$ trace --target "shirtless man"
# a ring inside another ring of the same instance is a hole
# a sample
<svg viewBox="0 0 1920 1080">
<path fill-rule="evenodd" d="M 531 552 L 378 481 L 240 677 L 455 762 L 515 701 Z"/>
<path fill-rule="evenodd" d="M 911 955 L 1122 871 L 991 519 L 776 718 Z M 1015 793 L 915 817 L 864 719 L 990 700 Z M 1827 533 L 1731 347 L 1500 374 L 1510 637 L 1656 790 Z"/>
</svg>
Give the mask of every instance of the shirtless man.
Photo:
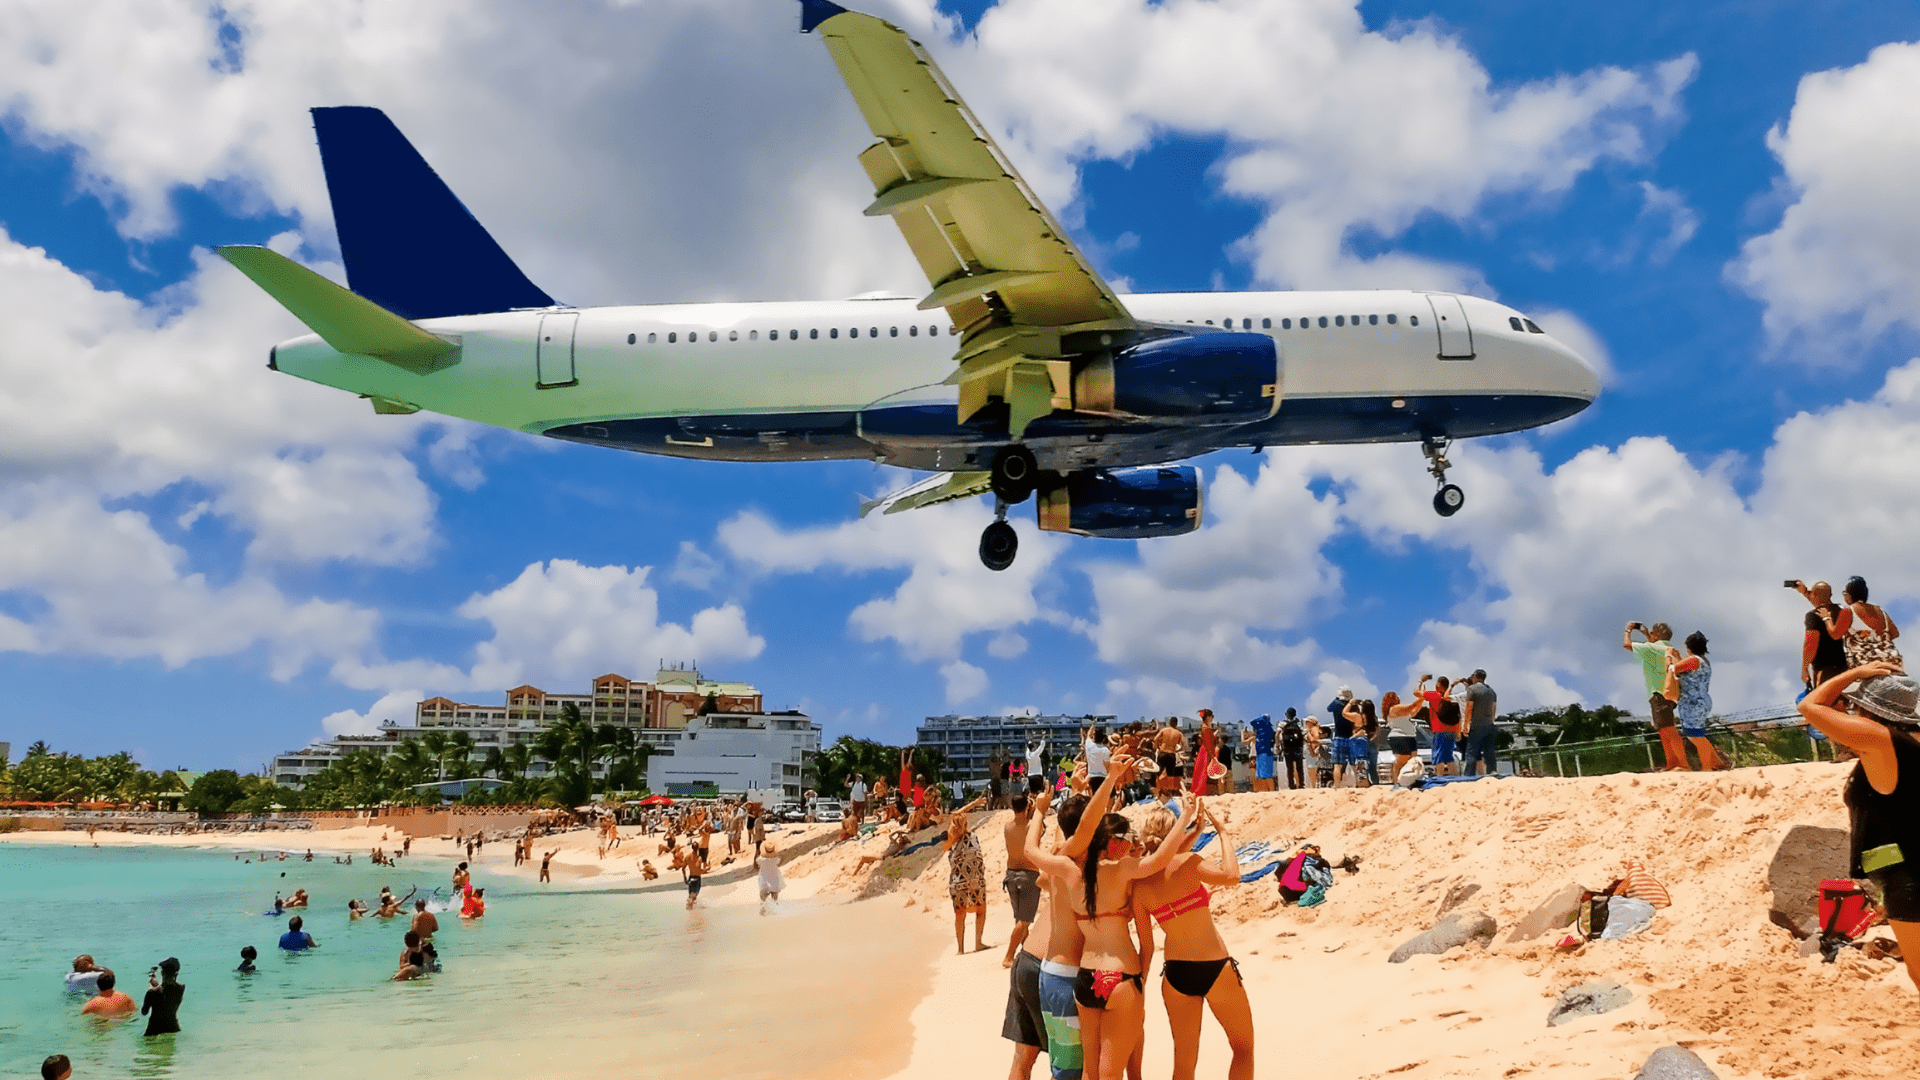
<svg viewBox="0 0 1920 1080">
<path fill-rule="evenodd" d="M 430 964 L 437 961 L 437 952 L 433 945 L 433 937 L 439 928 L 437 919 L 433 913 L 428 911 L 425 899 L 415 899 L 415 911 L 410 924 L 410 930 L 419 936 L 421 950 L 424 952 Z"/>
<path fill-rule="evenodd" d="M 1169 717 L 1165 725 L 1154 734 L 1153 744 L 1160 773 L 1155 785 L 1156 795 L 1164 801 L 1169 796 L 1178 792 L 1180 784 L 1179 758 L 1188 751 L 1187 737 L 1179 730 L 1177 717 Z"/>
<path fill-rule="evenodd" d="M 1025 792 L 1016 792 L 1011 799 L 1013 815 L 1003 829 L 1003 840 L 1007 857 L 1007 868 L 1002 886 L 1010 898 L 1015 923 L 1002 967 L 1011 968 L 1034 923 L 1040 897 L 1039 874 L 1026 852 L 1026 835 L 1031 818 L 1029 798 Z"/>
<path fill-rule="evenodd" d="M 109 970 L 101 970 L 96 982 L 96 995 L 88 1000 L 81 1010 L 83 1015 L 95 1015 L 105 1018 L 113 1018 L 131 1015 L 137 1010 L 137 1005 L 129 995 L 115 989 L 115 975 Z"/>
<path fill-rule="evenodd" d="M 1040 964 L 1039 991 L 1050 1066 L 1054 1080 L 1081 1080 L 1083 1064 L 1078 1008 L 1073 992 L 1085 939 L 1064 880 L 1052 875 L 1041 875 L 1048 919 L 1044 934 L 1046 951 Z M 1115 787 L 1131 779 L 1131 762 L 1110 762 L 1109 775 L 1091 797 L 1071 795 L 1062 802 L 1058 818 L 1063 837 L 1052 846 L 1054 853 L 1076 860 L 1083 860 L 1095 829 L 1108 808 Z M 1022 853 L 1040 849 L 1052 793 L 1042 791 L 1032 805 Z"/>
</svg>

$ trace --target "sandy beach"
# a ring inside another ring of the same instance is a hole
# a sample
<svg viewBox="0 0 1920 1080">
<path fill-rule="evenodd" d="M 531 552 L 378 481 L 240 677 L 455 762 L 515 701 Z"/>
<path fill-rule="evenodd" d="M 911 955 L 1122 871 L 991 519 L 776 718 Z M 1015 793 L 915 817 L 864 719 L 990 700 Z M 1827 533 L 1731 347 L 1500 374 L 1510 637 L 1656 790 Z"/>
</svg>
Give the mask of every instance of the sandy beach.
<svg viewBox="0 0 1920 1080">
<path fill-rule="evenodd" d="M 1242 967 L 1256 1013 L 1259 1073 L 1310 1078 L 1631 1077 L 1652 1050 L 1672 1043 L 1692 1048 L 1726 1077 L 1920 1076 L 1916 993 L 1897 963 L 1848 951 L 1833 965 L 1804 957 L 1790 933 L 1769 923 L 1768 863 L 1793 826 L 1847 827 L 1839 796 L 1848 766 L 1804 764 L 1721 773 L 1484 781 L 1420 793 L 1379 789 L 1229 795 L 1208 800 L 1234 842 L 1319 843 L 1331 861 L 1359 857 L 1359 873 L 1338 872 L 1325 904 L 1312 910 L 1282 905 L 1271 877 L 1218 894 L 1214 913 Z M 850 1077 L 962 1077 L 1003 1073 L 1012 1048 L 998 1036 L 1007 985 L 998 950 L 953 956 L 945 861 L 937 846 L 860 871 L 858 857 L 882 850 L 885 836 L 831 845 L 832 825 L 786 827 L 789 953 L 766 957 L 771 972 L 828 964 L 855 1015 L 842 1060 L 803 1063 L 802 1074 Z M 1640 935 L 1556 952 L 1558 934 L 1516 943 L 1512 925 L 1568 883 L 1603 888 L 1635 856 L 1668 886 L 1674 902 Z M 556 886 L 635 890 L 639 857 L 654 858 L 658 840 L 629 836 L 616 854 L 598 860 L 593 833 L 583 830 L 547 839 L 538 850 L 554 850 Z M 1493 944 L 1389 964 L 1393 947 L 1433 925 L 1445 898 L 1468 894 L 1459 909 L 1486 911 L 1501 927 Z M 150 837 L 99 833 L 100 842 L 264 848 L 365 851 L 381 841 L 378 827 L 317 833 Z M 1616 978 L 1634 993 L 1628 1006 L 1552 1028 L 1546 1014 L 1560 992 L 1596 976 Z M 1164 1074 L 1171 1051 L 1155 978 L 1149 984 L 1146 1075 Z M 744 865 L 710 878 L 705 904 L 756 904 Z M 977 816 L 992 883 L 1005 867 L 998 831 L 1006 813 Z M 1200 1076 L 1224 1073 L 1226 1043 L 1211 1024 L 1203 1037 Z M 1011 924 L 1003 893 L 990 895 L 987 941 L 1003 946 Z M 512 874 L 510 844 L 489 845 L 480 869 Z M 75 833 L 15 833 L 4 842 L 76 843 Z M 415 839 L 415 853 L 452 855 L 449 841 Z M 680 894 L 679 876 L 664 873 L 645 893 Z M 780 1042 L 777 1023 L 759 1041 Z"/>
</svg>

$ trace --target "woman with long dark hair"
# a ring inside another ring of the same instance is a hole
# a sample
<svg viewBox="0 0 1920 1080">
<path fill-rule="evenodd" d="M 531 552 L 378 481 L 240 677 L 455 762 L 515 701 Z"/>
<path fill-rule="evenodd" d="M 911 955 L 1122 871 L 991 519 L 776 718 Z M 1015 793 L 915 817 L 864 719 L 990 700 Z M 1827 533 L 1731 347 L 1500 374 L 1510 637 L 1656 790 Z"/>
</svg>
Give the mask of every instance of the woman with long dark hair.
<svg viewBox="0 0 1920 1080">
<path fill-rule="evenodd" d="M 1920 686 L 1886 661 L 1875 661 L 1849 670 L 1822 683 L 1804 698 L 1798 708 L 1812 725 L 1859 757 L 1843 795 L 1851 817 L 1852 875 L 1869 877 L 1882 890 L 1886 915 L 1899 944 L 1911 980 L 1920 988 L 1920 737 Z"/>
<path fill-rule="evenodd" d="M 1074 987 L 1086 1080 L 1121 1080 L 1144 1032 L 1144 965 L 1131 931 L 1133 924 L 1131 892 L 1135 880 L 1161 873 L 1179 851 L 1178 845 L 1166 845 L 1145 860 L 1133 854 L 1129 821 L 1118 813 L 1101 816 L 1089 839 L 1084 868 L 1069 857 L 1035 850 L 1028 853 L 1042 872 L 1061 881 L 1084 940 Z M 1187 794 L 1178 828 L 1185 832 L 1197 818 L 1203 798 Z"/>
</svg>

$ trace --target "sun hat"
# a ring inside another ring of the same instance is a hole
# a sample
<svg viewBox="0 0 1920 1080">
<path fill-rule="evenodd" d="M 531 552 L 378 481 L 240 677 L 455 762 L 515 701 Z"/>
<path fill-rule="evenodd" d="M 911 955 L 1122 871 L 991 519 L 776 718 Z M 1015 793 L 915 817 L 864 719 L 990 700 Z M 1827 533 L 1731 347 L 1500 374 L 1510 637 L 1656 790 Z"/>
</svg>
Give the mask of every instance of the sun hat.
<svg viewBox="0 0 1920 1080">
<path fill-rule="evenodd" d="M 1847 698 L 1864 711 L 1882 720 L 1905 726 L 1920 727 L 1920 685 L 1906 675 L 1887 675 L 1860 680 L 1844 693 Z"/>
</svg>

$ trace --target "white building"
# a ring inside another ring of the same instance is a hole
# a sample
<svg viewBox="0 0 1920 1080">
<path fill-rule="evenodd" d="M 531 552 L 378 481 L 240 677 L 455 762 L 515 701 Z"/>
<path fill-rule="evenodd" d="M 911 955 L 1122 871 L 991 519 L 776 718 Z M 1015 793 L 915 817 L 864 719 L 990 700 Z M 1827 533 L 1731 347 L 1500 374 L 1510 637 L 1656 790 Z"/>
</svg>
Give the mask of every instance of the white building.
<svg viewBox="0 0 1920 1080">
<path fill-rule="evenodd" d="M 813 760 L 820 750 L 820 727 L 804 714 L 791 711 L 776 713 L 715 713 L 691 718 L 672 743 L 649 758 L 647 784 L 651 792 L 670 795 L 719 795 L 757 793 L 798 800 L 803 790 L 816 785 Z"/>
</svg>

